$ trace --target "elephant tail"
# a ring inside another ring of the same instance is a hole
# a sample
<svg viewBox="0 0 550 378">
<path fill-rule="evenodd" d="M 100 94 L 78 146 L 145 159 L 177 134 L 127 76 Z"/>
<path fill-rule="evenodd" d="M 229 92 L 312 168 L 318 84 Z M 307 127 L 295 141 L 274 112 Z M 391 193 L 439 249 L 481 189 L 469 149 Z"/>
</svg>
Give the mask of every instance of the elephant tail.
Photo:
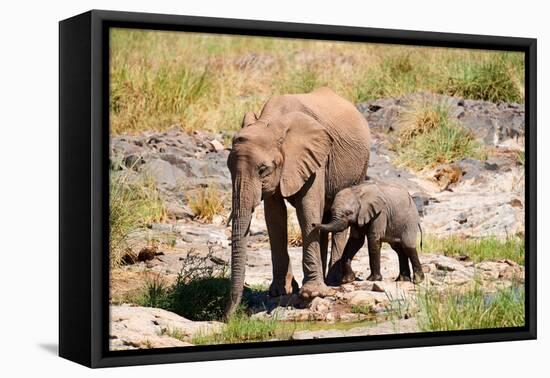
<svg viewBox="0 0 550 378">
<path fill-rule="evenodd" d="M 423 235 L 422 228 L 420 223 L 418 223 L 418 227 L 420 232 L 420 248 L 422 252 L 423 250 Z"/>
</svg>

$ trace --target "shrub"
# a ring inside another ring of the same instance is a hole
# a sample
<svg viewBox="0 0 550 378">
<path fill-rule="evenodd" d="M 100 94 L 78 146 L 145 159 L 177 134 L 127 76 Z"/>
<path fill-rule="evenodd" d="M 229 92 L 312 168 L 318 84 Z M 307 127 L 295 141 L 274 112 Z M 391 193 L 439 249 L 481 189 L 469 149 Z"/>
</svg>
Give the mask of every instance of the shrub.
<svg viewBox="0 0 550 378">
<path fill-rule="evenodd" d="M 111 172 L 110 177 L 110 237 L 109 241 L 110 255 L 110 263 L 112 267 L 120 265 L 125 254 L 128 248 L 128 239 L 130 234 L 137 229 L 144 227 L 153 222 L 162 221 L 166 216 L 166 210 L 154 183 L 149 179 L 133 182 L 130 181 L 126 173 Z"/>
<path fill-rule="evenodd" d="M 199 254 L 192 248 L 182 260 L 182 267 L 175 282 L 171 285 L 167 285 L 160 276 L 147 280 L 141 289 L 141 293 L 135 296 L 134 302 L 142 306 L 162 308 L 176 313 L 186 318 L 199 321 L 210 320 L 219 320 L 223 318 L 226 303 L 230 289 L 230 281 L 227 277 L 227 266 L 218 262 L 214 257 L 211 249 L 205 256 Z"/>
<path fill-rule="evenodd" d="M 186 318 L 199 321 L 214 320 L 222 320 L 230 291 L 230 279 L 223 277 L 206 277 L 191 281 L 178 280 L 170 292 L 171 302 L 170 310 Z"/>
</svg>

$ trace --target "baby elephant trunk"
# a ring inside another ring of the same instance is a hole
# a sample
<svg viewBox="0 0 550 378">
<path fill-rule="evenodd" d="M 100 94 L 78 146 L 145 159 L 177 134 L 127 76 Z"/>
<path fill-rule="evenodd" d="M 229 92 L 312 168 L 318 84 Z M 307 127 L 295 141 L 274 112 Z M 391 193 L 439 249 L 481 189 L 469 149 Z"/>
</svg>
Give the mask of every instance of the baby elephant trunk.
<svg viewBox="0 0 550 378">
<path fill-rule="evenodd" d="M 327 232 L 339 232 L 345 230 L 348 226 L 348 224 L 346 220 L 340 219 L 336 219 L 327 224 L 313 224 L 316 230 L 317 229 Z"/>
</svg>

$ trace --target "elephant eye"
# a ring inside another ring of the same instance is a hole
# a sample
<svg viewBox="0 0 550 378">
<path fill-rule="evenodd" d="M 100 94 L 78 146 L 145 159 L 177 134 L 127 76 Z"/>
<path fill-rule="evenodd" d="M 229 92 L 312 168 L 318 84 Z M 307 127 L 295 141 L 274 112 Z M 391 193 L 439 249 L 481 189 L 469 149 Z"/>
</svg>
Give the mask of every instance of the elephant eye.
<svg viewBox="0 0 550 378">
<path fill-rule="evenodd" d="M 265 164 L 261 164 L 258 169 L 259 174 L 261 178 L 263 178 L 267 176 L 273 171 L 273 167 Z"/>
</svg>

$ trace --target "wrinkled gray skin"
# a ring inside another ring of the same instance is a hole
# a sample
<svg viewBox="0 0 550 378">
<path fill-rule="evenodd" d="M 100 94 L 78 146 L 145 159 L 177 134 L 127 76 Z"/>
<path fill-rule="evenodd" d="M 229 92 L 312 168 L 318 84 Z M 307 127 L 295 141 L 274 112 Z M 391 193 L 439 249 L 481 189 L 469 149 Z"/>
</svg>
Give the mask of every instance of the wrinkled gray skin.
<svg viewBox="0 0 550 378">
<path fill-rule="evenodd" d="M 324 231 L 336 232 L 344 230 L 351 225 L 350 236 L 346 245 L 340 262 L 343 272 L 342 284 L 355 281 L 355 275 L 351 267 L 351 261 L 359 249 L 363 246 L 366 235 L 368 246 L 371 275 L 366 279 L 372 281 L 382 280 L 380 269 L 380 250 L 382 242 L 387 242 L 398 255 L 400 271 L 397 281 L 411 281 L 411 274 L 409 263 L 409 259 L 413 269 L 413 282 L 420 283 L 424 278 L 416 248 L 417 234 L 420 229 L 420 220 L 417 209 L 413 200 L 406 189 L 398 185 L 379 182 L 368 182 L 342 190 L 337 194 L 331 208 L 332 222 L 315 226 Z"/>
<path fill-rule="evenodd" d="M 246 254 L 246 239 L 254 209 L 263 199 L 272 257 L 273 279 L 268 293 L 273 296 L 289 294 L 298 290 L 298 285 L 293 276 L 287 248 L 287 213 L 285 199 L 295 208 L 302 233 L 303 245 L 302 265 L 304 274 L 300 295 L 305 298 L 323 296 L 330 292 L 325 282 L 328 242 L 328 234 L 313 229 L 312 224 L 330 220 L 329 210 L 336 193 L 345 188 L 363 181 L 367 170 L 370 152 L 370 134 L 366 120 L 351 103 L 327 88 L 321 88 L 310 93 L 275 96 L 266 103 L 259 117 L 250 111 L 244 116 L 242 128 L 235 136 L 227 164 L 232 176 L 232 224 L 231 291 L 226 316 L 234 312 L 241 299 L 245 276 Z M 341 280 L 342 272 L 335 262 L 340 260 L 347 239 L 344 231 L 332 233 L 331 258 L 328 269 L 327 282 Z"/>
</svg>

